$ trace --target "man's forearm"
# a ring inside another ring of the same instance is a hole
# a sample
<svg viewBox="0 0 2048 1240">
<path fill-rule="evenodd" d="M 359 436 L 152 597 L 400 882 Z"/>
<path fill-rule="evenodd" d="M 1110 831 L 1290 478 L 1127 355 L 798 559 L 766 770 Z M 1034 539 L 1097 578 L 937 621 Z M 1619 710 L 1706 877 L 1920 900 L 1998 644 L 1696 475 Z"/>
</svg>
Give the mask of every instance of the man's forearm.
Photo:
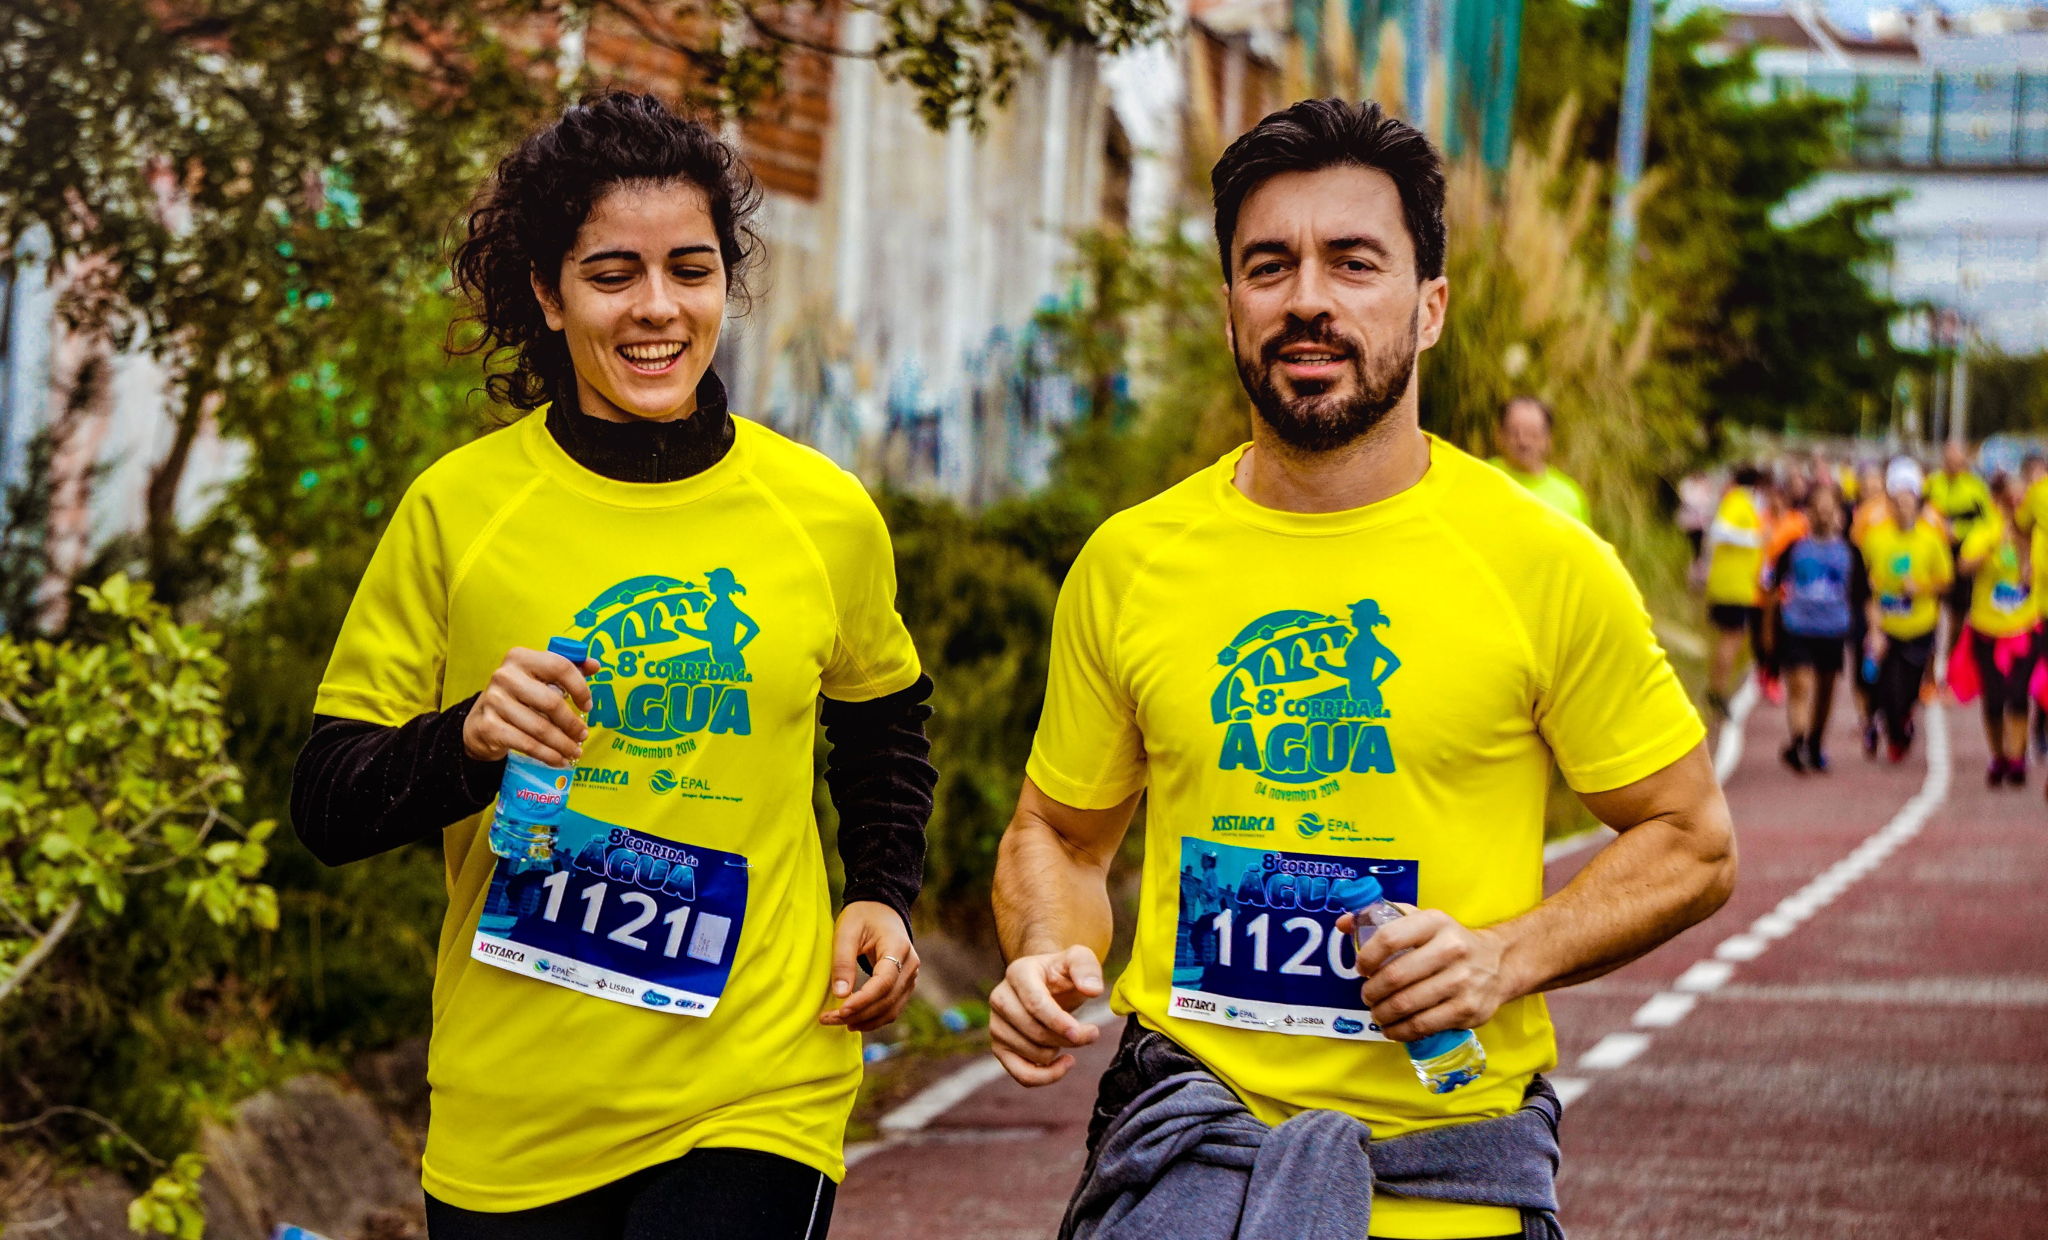
<svg viewBox="0 0 2048 1240">
<path fill-rule="evenodd" d="M 1735 863 L 1731 832 L 1689 830 L 1666 820 L 1654 819 L 1626 831 L 1599 851 L 1565 888 L 1526 913 L 1491 928 L 1505 937 L 1504 968 L 1519 995 L 1577 984 L 1619 968 L 1708 917 L 1724 903 L 1733 886 Z"/>
<path fill-rule="evenodd" d="M 1088 946 L 1100 961 L 1108 952 L 1112 931 L 1112 915 L 1107 886 L 1108 866 L 1073 846 L 1046 822 L 1021 812 L 1007 831 L 1000 846 L 993 893 L 999 939 L 1006 959 L 1060 951 L 1075 945 Z"/>
</svg>

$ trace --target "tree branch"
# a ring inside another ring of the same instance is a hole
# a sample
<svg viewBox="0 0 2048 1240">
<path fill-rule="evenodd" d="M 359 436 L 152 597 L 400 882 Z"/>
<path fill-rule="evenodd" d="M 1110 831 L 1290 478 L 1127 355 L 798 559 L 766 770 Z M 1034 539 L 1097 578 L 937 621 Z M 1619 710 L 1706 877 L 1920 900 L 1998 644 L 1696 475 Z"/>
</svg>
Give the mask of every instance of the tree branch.
<svg viewBox="0 0 2048 1240">
<path fill-rule="evenodd" d="M 88 1119 L 122 1141 L 155 1170 L 162 1171 L 167 1165 L 132 1137 L 118 1124 L 106 1116 L 87 1108 L 71 1105 L 51 1106 L 28 1120 L 0 1124 L 0 1135 L 29 1130 L 40 1126 L 51 1119 L 67 1115 Z"/>
<path fill-rule="evenodd" d="M 55 947 L 72 929 L 83 908 L 83 897 L 75 897 L 60 913 L 57 919 L 14 967 L 12 972 L 0 980 L 0 1002 L 4 1002 L 33 970 L 41 965 Z M 7 1127 L 0 1127 L 0 1134 L 9 1131 Z"/>
</svg>

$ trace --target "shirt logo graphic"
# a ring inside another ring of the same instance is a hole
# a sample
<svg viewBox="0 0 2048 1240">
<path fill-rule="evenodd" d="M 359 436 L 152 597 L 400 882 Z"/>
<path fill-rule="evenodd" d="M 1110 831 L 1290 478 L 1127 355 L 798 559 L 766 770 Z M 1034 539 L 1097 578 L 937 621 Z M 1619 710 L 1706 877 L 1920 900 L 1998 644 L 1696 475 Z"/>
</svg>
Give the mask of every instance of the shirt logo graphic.
<svg viewBox="0 0 2048 1240">
<path fill-rule="evenodd" d="M 710 569 L 701 584 L 658 575 L 637 576 L 606 589 L 574 618 L 575 635 L 590 641 L 591 655 L 603 666 L 589 679 L 593 703 L 587 723 L 645 742 L 671 741 L 697 733 L 751 735 L 751 718 L 747 687 L 752 681 L 744 653 L 761 628 L 734 599 L 747 591 L 729 568 Z"/>
<path fill-rule="evenodd" d="M 1376 631 L 1392 624 L 1372 598 L 1352 603 L 1347 618 L 1303 610 L 1274 611 L 1248 624 L 1217 658 L 1224 671 L 1211 700 L 1212 721 L 1224 727 L 1219 769 L 1254 771 L 1275 785 L 1308 785 L 1345 773 L 1394 773 L 1396 766 L 1385 727 L 1375 721 L 1390 718 L 1381 690 L 1402 663 Z M 1315 834 L 1307 821 L 1297 824 L 1305 837 Z"/>
</svg>

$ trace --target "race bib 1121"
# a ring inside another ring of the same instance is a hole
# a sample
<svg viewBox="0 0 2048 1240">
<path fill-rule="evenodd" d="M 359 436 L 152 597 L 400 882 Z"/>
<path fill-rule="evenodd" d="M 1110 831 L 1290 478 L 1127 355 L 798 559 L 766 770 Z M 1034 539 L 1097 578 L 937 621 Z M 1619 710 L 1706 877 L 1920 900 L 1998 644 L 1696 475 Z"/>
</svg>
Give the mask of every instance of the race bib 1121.
<svg viewBox="0 0 2048 1240">
<path fill-rule="evenodd" d="M 1335 928 L 1338 917 L 1352 909 L 1351 891 L 1362 876 L 1375 877 L 1388 899 L 1413 904 L 1417 894 L 1417 863 L 1411 860 L 1305 854 L 1182 838 L 1177 934 L 1169 1013 L 1178 1018 L 1288 1034 L 1360 1040 L 1385 1040 L 1362 1001 L 1353 940 Z"/>
<path fill-rule="evenodd" d="M 558 821 L 555 854 L 547 867 L 518 868 L 502 857 L 497 860 L 471 952 L 473 959 L 542 981 L 625 1004 L 672 1014 L 707 1016 L 715 1010 L 730 977 L 746 911 L 749 870 L 744 856 L 662 839 L 566 811 Z"/>
</svg>

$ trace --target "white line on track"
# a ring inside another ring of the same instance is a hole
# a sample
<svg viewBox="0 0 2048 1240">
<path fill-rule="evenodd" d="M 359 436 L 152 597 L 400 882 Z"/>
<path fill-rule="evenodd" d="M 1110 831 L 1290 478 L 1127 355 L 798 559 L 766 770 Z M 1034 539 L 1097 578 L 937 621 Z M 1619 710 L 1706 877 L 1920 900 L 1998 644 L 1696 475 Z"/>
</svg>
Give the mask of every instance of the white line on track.
<svg viewBox="0 0 2048 1240">
<path fill-rule="evenodd" d="M 1921 789 L 1898 809 L 1885 825 L 1862 840 L 1855 848 L 1759 918 L 1749 928 L 1718 943 L 1711 958 L 1697 960 L 1664 991 L 1654 995 L 1639 1008 L 1631 1020 L 1636 1029 L 1608 1034 L 1579 1057 L 1575 1071 L 1590 1074 L 1623 1066 L 1647 1050 L 1653 1037 L 1640 1029 L 1673 1027 L 1696 1009 L 1700 997 L 1726 985 L 1740 964 L 1754 960 L 1888 859 L 1890 855 L 1918 834 L 1948 794 L 1953 773 L 1946 714 L 1939 705 L 1924 710 L 1927 770 Z M 1735 720 L 1749 713 L 1738 697 L 1716 753 L 1716 774 L 1725 782 L 1722 762 L 1740 763 L 1740 729 Z M 1588 1091 L 1598 1076 L 1580 1075 L 1551 1079 L 1562 1101 L 1568 1104 Z M 1753 689 L 1754 681 L 1744 684 L 1745 694 Z"/>
<path fill-rule="evenodd" d="M 879 1139 L 846 1146 L 845 1162 L 850 1167 L 888 1146 L 911 1137 L 983 1087 L 1006 1076 L 1004 1068 L 991 1055 L 979 1058 L 942 1078 L 878 1120 Z M 1108 1002 L 1105 998 L 1094 1000 L 1077 1010 L 1075 1016 L 1081 1021 L 1102 1026 L 1112 1018 Z"/>
</svg>

